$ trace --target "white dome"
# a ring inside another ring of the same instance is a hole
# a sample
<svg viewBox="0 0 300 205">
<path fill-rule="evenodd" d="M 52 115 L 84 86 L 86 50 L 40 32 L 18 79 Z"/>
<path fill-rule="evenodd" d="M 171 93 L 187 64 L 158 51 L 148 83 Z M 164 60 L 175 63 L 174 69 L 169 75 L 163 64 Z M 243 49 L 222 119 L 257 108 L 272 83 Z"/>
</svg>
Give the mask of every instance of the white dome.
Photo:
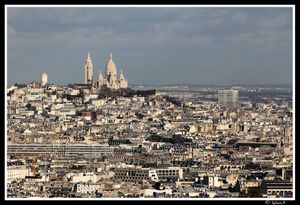
<svg viewBox="0 0 300 205">
<path fill-rule="evenodd" d="M 43 73 L 41 79 L 41 81 L 43 85 L 47 84 L 48 80 L 48 75 L 45 73 Z"/>
<path fill-rule="evenodd" d="M 112 54 L 110 54 L 110 57 L 108 62 L 106 66 L 106 74 L 110 73 L 115 74 L 116 74 L 116 66 L 112 58 Z"/>
</svg>

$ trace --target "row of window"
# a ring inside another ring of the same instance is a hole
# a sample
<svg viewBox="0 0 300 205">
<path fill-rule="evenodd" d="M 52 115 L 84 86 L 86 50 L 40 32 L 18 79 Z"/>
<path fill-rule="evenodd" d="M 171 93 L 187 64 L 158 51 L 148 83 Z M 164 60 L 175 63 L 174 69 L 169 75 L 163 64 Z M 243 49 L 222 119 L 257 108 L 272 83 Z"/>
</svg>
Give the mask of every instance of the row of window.
<svg viewBox="0 0 300 205">
<path fill-rule="evenodd" d="M 117 176 L 136 176 L 144 177 L 148 177 L 148 174 L 133 174 L 135 175 L 129 174 L 127 175 L 127 173 L 116 173 Z"/>
<path fill-rule="evenodd" d="M 58 149 L 94 149 L 99 150 L 112 150 L 113 148 L 106 147 L 100 146 L 94 145 L 96 146 L 90 145 L 92 146 L 84 146 L 76 145 L 78 146 L 62 145 L 8 145 L 8 148 L 11 149 L 22 149 L 37 148 L 41 148 Z"/>
<path fill-rule="evenodd" d="M 136 177 L 130 176 L 123 177 L 121 176 L 116 176 L 117 179 L 134 180 L 141 180 L 146 178 L 144 177 L 138 177 L 134 176 Z M 146 179 L 148 179 L 147 177 Z"/>
<path fill-rule="evenodd" d="M 95 187 L 78 187 L 77 189 L 78 191 L 87 190 L 96 189 L 99 187 L 97 186 Z"/>
<path fill-rule="evenodd" d="M 32 152 L 102 152 L 111 153 L 114 151 L 110 150 L 106 150 L 108 149 L 103 150 L 85 149 L 60 149 L 42 148 L 32 148 L 16 149 L 8 148 L 8 153 L 15 153 Z"/>
<path fill-rule="evenodd" d="M 170 172 L 175 173 L 179 173 L 179 170 L 157 170 L 158 173 L 163 173 Z"/>
</svg>

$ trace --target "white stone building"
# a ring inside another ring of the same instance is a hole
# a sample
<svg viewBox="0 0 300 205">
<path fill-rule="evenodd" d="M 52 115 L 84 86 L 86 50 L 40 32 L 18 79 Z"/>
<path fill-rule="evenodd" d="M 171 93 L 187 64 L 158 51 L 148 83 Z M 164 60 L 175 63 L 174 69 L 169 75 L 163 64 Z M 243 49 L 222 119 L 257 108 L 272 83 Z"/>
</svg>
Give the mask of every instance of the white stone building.
<svg viewBox="0 0 300 205">
<path fill-rule="evenodd" d="M 110 54 L 109 59 L 106 65 L 105 70 L 105 75 L 103 76 L 101 68 L 99 72 L 98 78 L 94 84 L 93 81 L 93 65 L 90 53 L 88 53 L 88 56 L 85 63 L 84 70 L 85 75 L 84 79 L 84 83 L 86 84 L 90 84 L 95 86 L 98 88 L 105 86 L 111 89 L 118 89 L 127 88 L 128 86 L 128 80 L 126 79 L 122 70 L 120 71 L 120 75 L 118 76 L 117 72 L 116 65 L 112 58 L 112 54 Z"/>
<path fill-rule="evenodd" d="M 7 181 L 10 182 L 14 180 L 21 179 L 22 179 L 26 178 L 24 177 L 29 175 L 29 172 L 25 165 L 21 165 L 23 166 L 9 166 L 7 169 Z"/>
<path fill-rule="evenodd" d="M 93 82 L 93 65 L 91 57 L 89 52 L 88 55 L 84 68 L 85 76 L 84 83 L 87 84 L 92 84 Z"/>
<path fill-rule="evenodd" d="M 48 75 L 45 73 L 43 73 L 41 78 L 41 82 L 42 86 L 46 85 L 48 81 Z"/>
<path fill-rule="evenodd" d="M 95 193 L 97 189 L 98 190 L 100 189 L 100 185 L 99 184 L 91 183 L 79 183 L 77 184 L 76 185 L 76 189 L 75 189 L 77 193 Z"/>
<path fill-rule="evenodd" d="M 116 66 L 112 58 L 112 54 L 110 54 L 109 59 L 106 66 L 105 71 L 105 78 L 103 77 L 101 69 L 100 70 L 98 77 L 98 79 L 96 85 L 99 88 L 103 87 L 101 86 L 106 86 L 111 89 L 115 89 L 126 88 L 128 87 L 128 82 L 124 75 L 122 69 L 118 78 Z"/>
</svg>

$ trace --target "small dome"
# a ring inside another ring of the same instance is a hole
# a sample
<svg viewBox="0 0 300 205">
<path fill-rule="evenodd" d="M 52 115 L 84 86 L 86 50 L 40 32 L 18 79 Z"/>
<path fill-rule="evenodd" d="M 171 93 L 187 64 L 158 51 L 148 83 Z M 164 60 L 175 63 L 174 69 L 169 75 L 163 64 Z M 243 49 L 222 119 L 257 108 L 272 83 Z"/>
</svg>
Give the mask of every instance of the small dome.
<svg viewBox="0 0 300 205">
<path fill-rule="evenodd" d="M 43 85 L 47 84 L 48 80 L 48 75 L 46 73 L 42 73 L 41 79 L 42 85 Z"/>
<path fill-rule="evenodd" d="M 106 74 L 111 73 L 117 74 L 116 73 L 116 66 L 112 58 L 112 54 L 110 54 L 109 60 L 106 66 Z"/>
</svg>

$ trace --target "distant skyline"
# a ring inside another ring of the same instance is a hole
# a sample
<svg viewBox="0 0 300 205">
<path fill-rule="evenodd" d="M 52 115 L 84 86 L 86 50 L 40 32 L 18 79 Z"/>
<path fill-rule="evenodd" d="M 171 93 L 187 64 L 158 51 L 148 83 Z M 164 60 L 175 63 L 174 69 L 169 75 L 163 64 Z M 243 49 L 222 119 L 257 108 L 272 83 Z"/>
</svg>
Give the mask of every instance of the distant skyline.
<svg viewBox="0 0 300 205">
<path fill-rule="evenodd" d="M 79 83 L 84 83 L 84 64 L 88 53 L 90 51 L 94 67 L 94 82 L 97 78 L 100 68 L 103 73 L 111 51 L 118 70 L 122 69 L 130 84 L 156 85 L 179 84 L 215 85 L 252 84 L 292 84 L 293 46 L 293 9 L 286 7 L 281 8 L 277 7 L 267 8 L 259 7 L 227 8 L 201 8 L 197 7 L 187 8 L 106 8 L 102 7 L 84 8 L 55 8 L 47 7 L 41 8 L 7 7 L 7 84 L 20 83 L 26 83 L 40 80 L 42 73 L 46 71 L 50 83 L 60 84 Z"/>
</svg>

